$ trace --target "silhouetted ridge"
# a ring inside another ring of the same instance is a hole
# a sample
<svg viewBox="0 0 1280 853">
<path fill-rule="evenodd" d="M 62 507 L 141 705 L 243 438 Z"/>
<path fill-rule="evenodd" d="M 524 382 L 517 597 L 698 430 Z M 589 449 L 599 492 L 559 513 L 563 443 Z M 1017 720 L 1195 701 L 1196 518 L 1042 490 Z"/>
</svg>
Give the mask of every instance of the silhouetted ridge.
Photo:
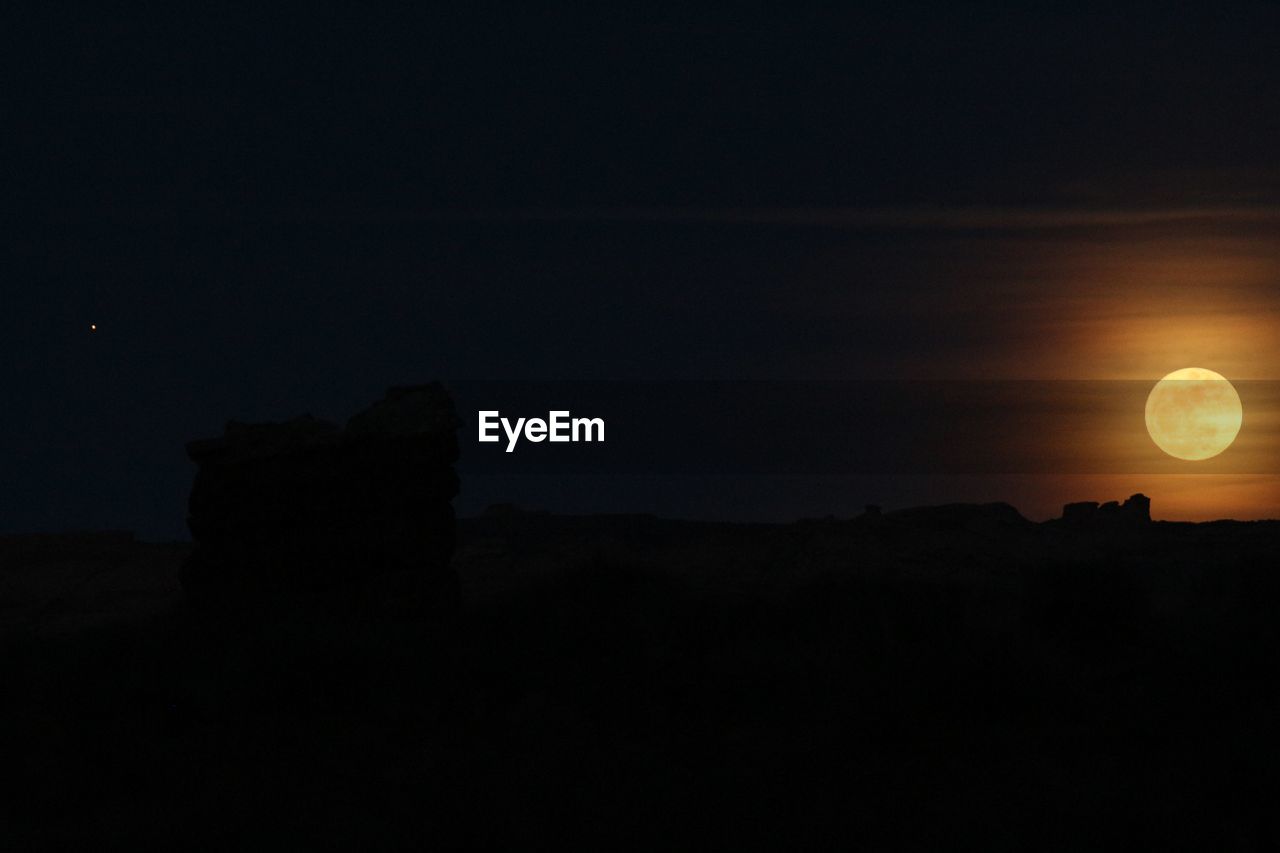
<svg viewBox="0 0 1280 853">
<path fill-rule="evenodd" d="M 236 606 L 266 599 L 324 597 L 336 603 L 375 599 L 378 605 L 418 609 L 453 598 L 458 585 L 449 565 L 455 542 L 455 520 L 451 501 L 458 491 L 456 416 L 451 398 L 439 384 L 390 389 L 382 400 L 351 418 L 344 429 L 306 414 L 282 423 L 248 424 L 229 422 L 222 437 L 189 442 L 186 452 L 200 466 L 190 495 L 188 524 L 197 547 L 183 569 L 183 586 L 189 598 L 197 602 Z"/>
<path fill-rule="evenodd" d="M 1150 523 L 1150 499 L 1142 493 L 1131 495 L 1123 504 L 1116 501 L 1101 503 L 1094 501 L 1075 502 L 1064 505 L 1061 521 L 1068 524 L 1082 526 L 1103 524 L 1102 525 L 1136 526 Z"/>
<path fill-rule="evenodd" d="M 1032 524 L 1008 503 L 971 504 L 961 503 L 902 509 L 882 516 L 889 521 L 937 530 L 993 528 L 1026 526 Z M 869 510 L 865 515 L 875 517 Z"/>
</svg>

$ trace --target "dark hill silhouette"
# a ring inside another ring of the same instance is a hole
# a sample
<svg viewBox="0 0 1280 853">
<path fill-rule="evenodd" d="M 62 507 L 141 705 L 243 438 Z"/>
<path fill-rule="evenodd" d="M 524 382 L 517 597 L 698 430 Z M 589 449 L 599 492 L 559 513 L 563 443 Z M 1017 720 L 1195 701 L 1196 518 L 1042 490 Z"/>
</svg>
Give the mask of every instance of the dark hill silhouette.
<svg viewBox="0 0 1280 853">
<path fill-rule="evenodd" d="M 0 576 L 5 594 L 0 676 L 10 698 L 0 743 L 16 791 L 5 800 L 5 836 L 15 848 L 85 846 L 106 837 L 140 846 L 176 845 L 196 834 L 211 847 L 282 830 L 297 847 L 352 845 L 511 848 L 550 838 L 602 847 L 846 847 L 854 849 L 1271 849 L 1278 835 L 1273 801 L 1280 749 L 1275 603 L 1280 597 L 1280 522 L 1153 522 L 1119 508 L 1034 524 L 1004 504 L 942 506 L 782 524 L 721 524 L 637 515 L 563 516 L 505 506 L 458 523 L 453 561 L 465 594 L 451 619 L 422 619 L 385 609 L 191 610 L 172 580 L 189 546 L 139 543 L 126 536 L 0 537 Z M 119 618 L 76 619 L 105 607 Z M 127 584 L 110 596 L 100 582 Z M 39 582 L 47 595 L 21 594 Z"/>
<path fill-rule="evenodd" d="M 951 504 L 900 510 L 889 515 L 888 519 L 909 525 L 942 530 L 975 529 L 995 530 L 1001 528 L 1024 526 L 1030 523 L 1014 507 L 1005 503 L 989 503 L 985 504 Z"/>
<path fill-rule="evenodd" d="M 200 466 L 190 495 L 188 524 L 197 546 L 184 567 L 182 583 L 193 603 L 216 608 L 277 607 L 319 600 L 338 607 L 366 603 L 419 611 L 455 603 L 457 583 L 448 563 L 454 547 L 454 516 L 451 501 L 458 491 L 456 417 L 452 401 L 439 384 L 390 389 L 383 400 L 350 418 L 344 430 L 306 414 L 285 423 L 247 424 L 229 422 L 222 437 L 188 443 L 188 456 Z"/>
</svg>

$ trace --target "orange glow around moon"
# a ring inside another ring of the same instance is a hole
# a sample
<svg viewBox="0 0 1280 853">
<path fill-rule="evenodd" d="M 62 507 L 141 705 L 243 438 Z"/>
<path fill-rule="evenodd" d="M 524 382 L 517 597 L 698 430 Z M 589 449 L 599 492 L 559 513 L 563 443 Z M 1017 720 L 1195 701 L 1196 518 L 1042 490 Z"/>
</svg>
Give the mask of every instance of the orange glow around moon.
<svg viewBox="0 0 1280 853">
<path fill-rule="evenodd" d="M 1233 443 L 1242 425 L 1242 404 L 1237 392 L 1227 379 L 1214 371 L 1195 367 L 1181 369 L 1168 374 L 1158 381 L 1149 394 L 1145 410 L 1146 425 L 1151 438 L 1159 448 L 1169 455 L 1183 460 L 1198 461 L 1217 456 Z"/>
</svg>

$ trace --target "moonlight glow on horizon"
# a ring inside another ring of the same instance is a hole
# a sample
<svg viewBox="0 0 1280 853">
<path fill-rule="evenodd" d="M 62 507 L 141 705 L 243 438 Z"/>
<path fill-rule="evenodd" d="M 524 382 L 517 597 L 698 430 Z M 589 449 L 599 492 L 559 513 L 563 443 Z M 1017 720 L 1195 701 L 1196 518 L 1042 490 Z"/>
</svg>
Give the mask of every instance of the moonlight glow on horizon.
<svg viewBox="0 0 1280 853">
<path fill-rule="evenodd" d="M 1184 368 L 1168 374 L 1156 383 L 1148 397 L 1145 410 L 1146 426 L 1153 441 L 1166 453 L 1177 458 L 1192 461 L 1204 460 L 1218 455 L 1233 443 L 1240 429 L 1242 421 L 1242 406 L 1237 391 L 1226 378 L 1213 371 L 1200 368 Z"/>
</svg>

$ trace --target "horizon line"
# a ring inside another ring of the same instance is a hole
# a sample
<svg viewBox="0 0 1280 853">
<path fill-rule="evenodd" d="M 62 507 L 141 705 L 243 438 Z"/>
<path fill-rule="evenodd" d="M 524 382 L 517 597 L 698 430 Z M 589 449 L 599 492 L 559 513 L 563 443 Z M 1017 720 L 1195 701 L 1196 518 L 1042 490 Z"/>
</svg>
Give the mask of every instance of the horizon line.
<svg viewBox="0 0 1280 853">
<path fill-rule="evenodd" d="M 249 217 L 241 207 L 225 215 L 238 221 L 295 222 L 324 221 L 360 222 L 509 223 L 529 222 L 550 223 L 631 222 L 635 223 L 776 225 L 841 228 L 976 229 L 1024 230 L 1108 226 L 1135 226 L 1211 220 L 1258 223 L 1280 220 L 1280 205 L 1272 202 L 1253 204 L 1192 205 L 1003 205 L 999 204 L 850 206 L 592 206 L 538 207 L 367 207 L 331 205 L 274 209 Z M 183 212 L 167 208 L 132 207 L 95 214 L 94 220 L 121 223 L 181 219 Z M 79 220 L 78 212 L 58 211 L 44 220 L 62 223 Z M 208 217 L 211 211 L 197 204 L 185 212 Z"/>
</svg>

